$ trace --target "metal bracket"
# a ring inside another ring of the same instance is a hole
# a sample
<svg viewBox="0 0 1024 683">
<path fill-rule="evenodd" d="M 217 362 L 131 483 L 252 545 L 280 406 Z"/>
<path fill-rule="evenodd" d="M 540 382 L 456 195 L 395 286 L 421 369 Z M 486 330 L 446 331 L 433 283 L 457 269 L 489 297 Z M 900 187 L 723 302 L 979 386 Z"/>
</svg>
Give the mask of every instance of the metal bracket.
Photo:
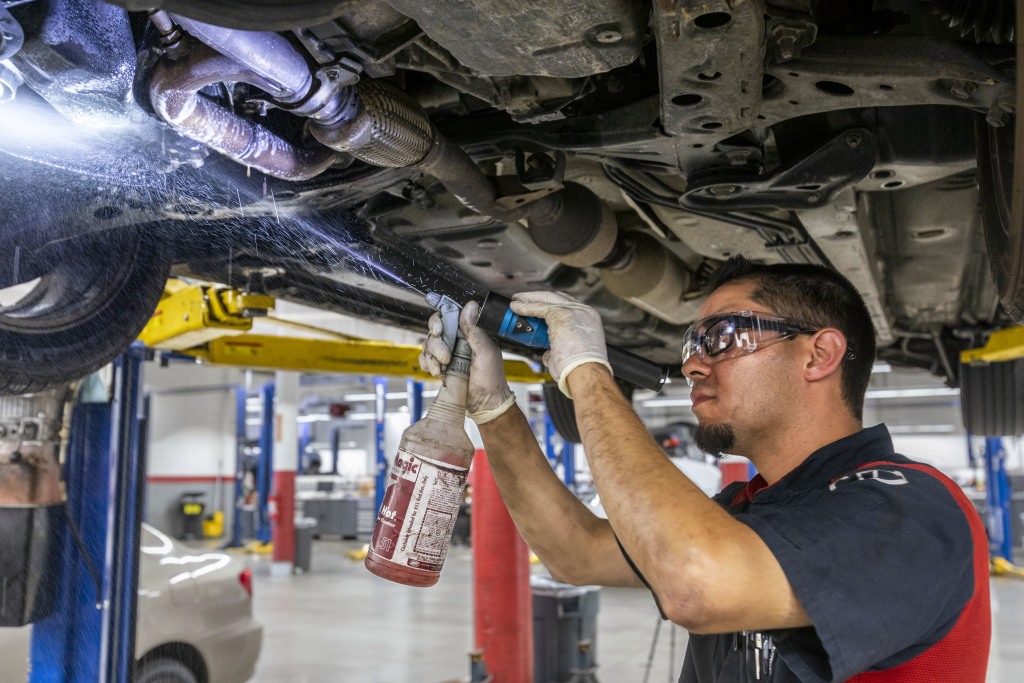
<svg viewBox="0 0 1024 683">
<path fill-rule="evenodd" d="M 714 141 L 725 139 L 754 125 L 760 103 L 765 32 L 764 19 L 765 9 L 763 0 L 679 0 L 654 3 L 652 26 L 657 39 L 661 102 L 660 124 L 669 135 L 684 136 L 686 143 L 701 147 Z"/>
<path fill-rule="evenodd" d="M 500 176 L 495 179 L 501 194 L 494 202 L 497 207 L 503 211 L 515 210 L 564 188 L 564 175 L 566 163 L 566 154 L 556 150 L 553 163 L 548 155 L 534 154 L 528 158 L 523 150 L 517 148 L 515 154 L 516 177 Z"/>
<path fill-rule="evenodd" d="M 358 105 L 355 96 L 354 87 L 359 80 L 362 69 L 358 63 L 345 57 L 332 63 L 324 65 L 313 74 L 317 87 L 311 89 L 310 94 L 299 102 L 290 104 L 269 100 L 261 100 L 268 106 L 272 106 L 302 117 L 307 117 L 325 125 L 329 125 L 354 114 Z"/>
<path fill-rule="evenodd" d="M 795 210 L 821 206 L 830 202 L 840 191 L 867 176 L 876 163 L 878 151 L 877 139 L 869 129 L 855 128 L 845 132 L 799 161 L 770 175 L 753 177 L 746 175 L 717 174 L 689 179 L 689 187 L 679 200 L 684 208 L 705 211 L 753 210 L 771 208 Z"/>
<path fill-rule="evenodd" d="M 515 166 L 518 179 L 524 188 L 531 191 L 553 188 L 559 189 L 563 186 L 566 164 L 566 153 L 560 149 L 555 151 L 553 160 L 547 154 L 539 153 L 532 154 L 527 158 L 525 151 L 518 147 L 515 152 Z"/>
<path fill-rule="evenodd" d="M 786 16 L 775 16 L 767 23 L 767 33 L 773 40 L 774 55 L 777 62 L 782 63 L 799 57 L 803 49 L 813 44 L 817 36 L 817 25 L 809 19 Z"/>
</svg>

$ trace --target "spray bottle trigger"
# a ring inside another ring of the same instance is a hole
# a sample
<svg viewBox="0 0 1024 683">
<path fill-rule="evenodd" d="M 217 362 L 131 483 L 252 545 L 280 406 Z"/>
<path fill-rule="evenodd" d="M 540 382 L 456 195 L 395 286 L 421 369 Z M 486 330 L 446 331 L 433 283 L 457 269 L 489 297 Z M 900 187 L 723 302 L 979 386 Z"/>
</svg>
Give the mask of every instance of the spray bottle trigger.
<svg viewBox="0 0 1024 683">
<path fill-rule="evenodd" d="M 450 351 L 454 351 L 457 334 L 459 330 L 459 315 L 463 306 L 449 297 L 435 292 L 429 292 L 426 296 L 427 303 L 441 314 L 442 326 L 442 340 Z"/>
</svg>

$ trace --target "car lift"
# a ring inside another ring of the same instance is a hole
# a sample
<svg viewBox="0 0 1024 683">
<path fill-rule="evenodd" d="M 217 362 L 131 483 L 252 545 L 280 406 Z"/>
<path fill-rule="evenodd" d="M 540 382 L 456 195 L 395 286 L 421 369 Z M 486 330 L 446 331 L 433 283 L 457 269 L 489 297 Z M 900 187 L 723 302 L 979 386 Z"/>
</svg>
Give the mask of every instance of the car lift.
<svg viewBox="0 0 1024 683">
<path fill-rule="evenodd" d="M 386 455 L 383 448 L 385 376 L 403 376 L 412 381 L 410 413 L 415 420 L 422 414 L 422 399 L 416 400 L 416 393 L 422 390 L 422 381 L 435 379 L 418 366 L 421 347 L 372 341 L 268 316 L 275 306 L 275 299 L 269 295 L 248 293 L 220 285 L 192 284 L 171 278 L 157 308 L 138 338 L 148 347 L 193 358 L 205 363 L 274 370 L 370 375 L 375 375 L 377 455 L 377 509 L 381 501 L 386 474 Z M 268 501 L 270 495 L 273 437 L 269 428 L 273 413 L 274 387 L 272 381 L 260 389 L 264 428 L 260 433 L 257 475 L 257 503 L 254 528 L 256 540 L 265 545 L 271 540 Z M 251 334 L 255 318 L 264 318 L 277 325 L 294 327 L 329 339 Z M 550 382 L 549 374 L 535 372 L 527 362 L 505 360 L 505 372 L 510 382 Z M 236 508 L 229 547 L 240 547 L 242 534 L 241 516 L 236 509 L 243 495 L 241 448 L 236 471 Z M 244 439 L 244 393 L 239 393 L 239 433 Z"/>
<path fill-rule="evenodd" d="M 1005 452 L 1001 438 L 986 436 L 984 452 L 985 457 L 987 517 L 985 521 L 989 536 L 992 573 L 1024 576 L 1024 570 L 1013 564 L 1013 550 L 1010 483 L 1005 470 Z M 965 365 L 1010 362 L 1024 358 L 1024 325 L 1004 329 L 994 332 L 983 347 L 962 351 L 960 362 Z"/>
<path fill-rule="evenodd" d="M 422 380 L 435 379 L 419 367 L 420 346 L 368 341 L 267 316 L 275 304 L 272 297 L 206 284 L 191 284 L 170 280 L 157 310 L 138 338 L 151 348 L 170 351 L 210 363 L 274 370 L 374 375 L 377 471 L 375 509 L 379 509 L 384 490 L 387 462 L 383 444 L 386 375 L 406 377 L 409 383 L 410 417 L 417 420 L 422 411 Z M 483 656 L 493 677 L 506 683 L 530 683 L 532 679 L 529 562 L 527 550 L 499 496 L 483 452 L 479 450 L 473 476 L 474 513 L 471 519 L 475 547 L 474 562 L 476 646 L 472 669 L 479 676 L 483 670 Z M 268 436 L 274 389 L 272 381 L 261 389 L 265 430 L 261 431 L 259 465 L 265 473 L 271 470 L 273 440 Z M 315 339 L 251 334 L 254 317 L 266 317 L 275 324 L 298 327 L 332 339 Z M 549 374 L 535 372 L 528 362 L 505 360 L 505 372 L 509 382 L 532 383 L 551 381 Z M 261 510 L 257 511 L 257 529 L 270 530 L 263 522 L 270 478 L 257 476 Z M 236 475 L 236 501 L 240 499 L 242 467 Z M 234 533 L 239 533 L 239 515 L 236 507 Z M 238 409 L 244 424 L 244 404 Z M 260 532 L 260 541 L 268 538 L 266 531 Z"/>
<path fill-rule="evenodd" d="M 71 416 L 64 468 L 69 523 L 60 542 L 63 573 L 51 615 L 33 624 L 29 683 L 126 683 L 133 679 L 139 551 L 146 469 L 146 411 L 140 409 L 141 361 L 151 357 L 150 351 L 138 343 L 114 361 L 111 395 L 83 389 Z M 353 340 L 328 341 L 247 335 L 254 317 L 266 314 L 274 305 L 271 297 L 241 293 L 225 288 L 171 282 L 159 307 L 140 339 L 149 345 L 212 362 L 259 368 L 408 376 L 411 394 L 427 375 L 418 369 L 419 347 Z M 510 381 L 535 382 L 550 379 L 523 362 L 505 361 Z M 273 382 L 260 393 L 265 405 L 273 402 Z M 101 383 L 95 375 L 83 381 L 83 387 L 97 388 Z M 515 594 L 518 601 L 529 600 L 528 580 L 525 595 L 521 589 Z M 377 378 L 378 405 L 386 384 Z M 490 622 L 503 619 L 499 611 Z M 377 406 L 382 423 L 382 405 Z"/>
<path fill-rule="evenodd" d="M 434 380 L 417 364 L 422 347 L 372 341 L 266 316 L 274 306 L 274 298 L 261 294 L 247 294 L 231 288 L 170 280 L 157 309 L 138 338 L 150 348 L 175 351 L 208 363 L 275 370 L 348 374 L 401 376 L 421 380 Z M 275 324 L 292 326 L 333 337 L 332 340 L 251 334 L 254 318 L 265 317 Z M 527 362 L 505 360 L 505 371 L 509 382 L 550 382 L 550 376 L 534 371 Z"/>
<path fill-rule="evenodd" d="M 78 402 L 72 414 L 64 467 L 69 522 L 60 543 L 63 570 L 52 615 L 33 624 L 29 683 L 127 682 L 133 679 L 138 565 L 146 464 L 145 447 L 145 424 L 139 413 L 140 364 L 147 352 L 136 345 L 114 362 L 112 399 L 94 403 Z"/>
</svg>

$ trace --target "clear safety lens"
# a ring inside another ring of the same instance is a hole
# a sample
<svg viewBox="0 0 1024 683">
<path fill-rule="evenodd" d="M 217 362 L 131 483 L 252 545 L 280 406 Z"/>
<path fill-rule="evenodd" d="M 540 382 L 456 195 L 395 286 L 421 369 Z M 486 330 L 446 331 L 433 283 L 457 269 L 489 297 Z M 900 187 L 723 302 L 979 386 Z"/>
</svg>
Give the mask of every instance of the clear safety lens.
<svg viewBox="0 0 1024 683">
<path fill-rule="evenodd" d="M 799 334 L 812 334 L 819 331 L 807 325 L 769 314 L 749 311 L 737 311 L 706 317 L 695 322 L 685 333 L 682 346 L 682 363 L 686 362 L 690 356 L 695 355 L 704 363 L 714 363 L 724 359 L 750 353 L 773 343 L 792 338 Z"/>
</svg>

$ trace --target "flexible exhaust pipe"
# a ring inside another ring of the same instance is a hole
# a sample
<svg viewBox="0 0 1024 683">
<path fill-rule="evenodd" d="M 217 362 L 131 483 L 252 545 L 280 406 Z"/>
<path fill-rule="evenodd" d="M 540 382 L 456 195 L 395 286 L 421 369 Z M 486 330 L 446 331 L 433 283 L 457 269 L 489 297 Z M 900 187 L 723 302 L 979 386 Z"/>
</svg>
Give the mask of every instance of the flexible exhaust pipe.
<svg viewBox="0 0 1024 683">
<path fill-rule="evenodd" d="M 507 210 L 497 207 L 498 191 L 492 180 L 484 174 L 468 154 L 441 134 L 419 104 L 405 93 L 385 83 L 372 80 L 363 80 L 355 85 L 356 93 L 351 106 L 340 111 L 333 120 L 310 120 L 308 125 L 311 135 L 323 144 L 338 151 L 347 153 L 369 164 L 384 167 L 409 167 L 419 169 L 435 177 L 466 206 L 481 214 L 506 222 L 515 222 L 527 214 L 526 208 Z"/>
</svg>

